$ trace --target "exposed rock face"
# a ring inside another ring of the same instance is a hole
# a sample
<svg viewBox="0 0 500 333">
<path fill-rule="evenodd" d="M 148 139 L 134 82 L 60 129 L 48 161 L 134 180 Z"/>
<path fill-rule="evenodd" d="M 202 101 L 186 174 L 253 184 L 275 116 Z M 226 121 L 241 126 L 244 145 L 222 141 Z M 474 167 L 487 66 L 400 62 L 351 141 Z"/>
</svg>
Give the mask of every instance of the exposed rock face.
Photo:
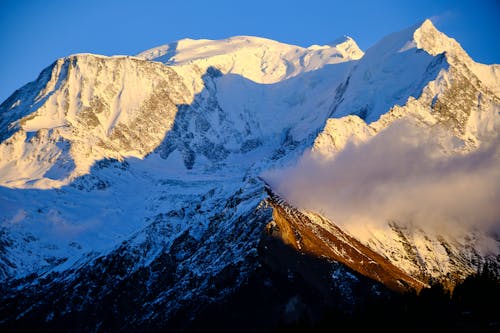
<svg viewBox="0 0 500 333">
<path fill-rule="evenodd" d="M 307 215 L 286 204 L 282 199 L 271 193 L 270 203 L 273 208 L 273 221 L 267 225 L 268 232 L 296 250 L 316 257 L 333 260 L 343 264 L 359 273 L 383 284 L 396 291 L 405 292 L 412 290 L 418 291 L 426 285 L 422 282 L 406 274 L 383 257 L 344 232 L 337 226 L 319 215 L 311 213 Z"/>
</svg>

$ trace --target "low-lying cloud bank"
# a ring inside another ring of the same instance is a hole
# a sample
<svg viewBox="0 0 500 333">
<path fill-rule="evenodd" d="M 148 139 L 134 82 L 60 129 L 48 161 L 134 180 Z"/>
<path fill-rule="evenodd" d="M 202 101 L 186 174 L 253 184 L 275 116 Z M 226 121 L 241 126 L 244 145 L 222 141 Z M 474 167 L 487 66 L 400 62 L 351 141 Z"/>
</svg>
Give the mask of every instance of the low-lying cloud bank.
<svg viewBox="0 0 500 333">
<path fill-rule="evenodd" d="M 267 172 L 263 177 L 276 192 L 298 207 L 323 213 L 337 223 L 345 225 L 359 223 L 384 224 L 391 221 L 427 228 L 452 228 L 459 226 L 485 228 L 490 231 L 500 231 L 500 143 L 499 138 L 471 153 L 450 155 L 445 153 L 460 143 L 445 131 L 422 129 L 409 122 L 401 122 L 393 124 L 366 143 L 357 146 L 349 145 L 332 159 L 325 159 L 316 154 L 309 152 L 304 155 L 295 167 Z"/>
</svg>

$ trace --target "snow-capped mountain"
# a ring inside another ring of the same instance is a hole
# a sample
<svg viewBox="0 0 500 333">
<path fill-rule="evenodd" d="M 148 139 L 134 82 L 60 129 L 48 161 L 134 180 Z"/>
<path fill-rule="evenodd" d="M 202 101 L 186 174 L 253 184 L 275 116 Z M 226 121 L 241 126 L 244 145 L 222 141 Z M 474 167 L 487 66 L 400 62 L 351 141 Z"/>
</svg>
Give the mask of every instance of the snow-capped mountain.
<svg viewBox="0 0 500 333">
<path fill-rule="evenodd" d="M 332 162 L 339 153 L 354 146 L 365 147 L 367 153 L 362 155 L 362 159 L 370 160 L 365 167 L 357 168 L 357 172 L 365 175 L 342 173 L 342 183 L 356 190 L 384 186 L 380 193 L 365 196 L 366 201 L 376 199 L 376 203 L 364 202 L 366 206 L 373 204 L 387 208 L 400 205 L 397 201 L 392 204 L 375 198 L 376 195 L 386 196 L 386 200 L 394 200 L 387 194 L 408 196 L 408 202 L 419 205 L 418 195 L 411 197 L 418 184 L 404 185 L 413 177 L 426 182 L 433 176 L 447 177 L 446 173 L 457 173 L 453 177 L 470 178 L 469 191 L 492 192 L 479 199 L 485 202 L 498 199 L 498 187 L 494 181 L 499 179 L 498 140 L 500 125 L 498 92 L 500 81 L 496 78 L 498 65 L 487 66 L 473 62 L 456 41 L 437 31 L 429 20 L 421 25 L 390 35 L 369 50 L 350 73 L 344 84 L 340 85 L 331 117 L 315 140 L 311 155 L 313 160 L 330 161 L 330 168 L 343 167 Z M 377 221 L 377 217 L 365 219 L 363 223 L 346 223 L 342 220 L 334 221 L 363 243 L 387 258 L 410 275 L 423 280 L 447 277 L 450 283 L 462 279 L 476 271 L 483 258 L 498 252 L 498 239 L 485 235 L 480 221 L 461 223 L 459 216 L 453 224 L 441 221 L 419 222 L 415 212 L 421 212 L 426 207 L 417 207 L 410 217 L 395 216 L 398 221 L 383 214 L 384 221 Z M 461 156 L 463 160 L 480 164 L 481 158 L 473 153 L 489 148 L 489 167 L 461 170 L 459 157 L 451 162 L 441 161 L 442 165 L 435 168 L 444 168 L 449 164 L 445 173 L 430 166 L 435 161 L 427 155 Z M 385 183 L 362 185 L 363 177 L 386 177 L 380 172 L 392 174 Z M 498 226 L 499 210 L 495 201 L 482 207 L 490 210 L 493 225 Z M 485 172 L 480 186 L 474 187 L 474 177 L 470 172 Z M 441 196 L 456 196 L 452 200 L 461 201 L 459 194 L 451 190 L 442 192 Z M 407 146 L 390 143 L 393 139 L 415 141 Z M 327 201 L 308 205 L 314 209 L 320 209 L 332 202 Z M 443 181 L 443 186 L 466 186 L 452 180 L 450 175 L 448 184 Z M 395 180 L 398 188 L 407 190 L 387 190 Z M 446 198 L 438 198 L 439 202 L 436 206 L 446 205 Z M 410 157 L 389 153 L 390 149 L 406 154 Z M 454 213 L 460 215 L 460 208 L 450 206 Z M 450 219 L 451 214 L 447 213 L 437 219 Z M 347 156 L 347 162 L 360 162 L 356 157 L 351 159 Z M 421 190 L 431 192 L 435 187 L 429 186 Z M 421 168 L 423 173 L 414 172 L 410 168 Z M 378 133 L 383 133 L 388 141 L 381 138 Z M 424 172 L 436 173 L 423 177 Z M 426 152 L 422 153 L 422 146 L 426 146 Z M 490 188 L 485 183 L 495 183 Z M 479 213 L 473 219 L 482 218 Z M 322 178 L 321 183 L 329 182 Z M 429 215 L 426 219 L 436 218 Z M 326 211 L 335 209 L 326 207 Z"/>
<path fill-rule="evenodd" d="M 353 39 L 346 36 L 329 45 L 304 48 L 255 37 L 235 37 L 219 41 L 186 39 L 147 50 L 136 56 L 107 57 L 83 53 L 59 59 L 41 73 L 37 80 L 17 90 L 0 107 L 0 276 L 1 282 L 0 325 L 13 329 L 32 324 L 49 329 L 61 329 L 80 318 L 87 318 L 76 330 L 114 330 L 175 327 L 184 330 L 194 319 L 209 315 L 213 305 L 231 301 L 242 305 L 249 298 L 280 291 L 264 308 L 271 311 L 261 315 L 275 323 L 300 315 L 309 293 L 325 294 L 315 308 L 327 304 L 348 308 L 367 295 L 378 297 L 392 291 L 420 290 L 436 279 L 452 286 L 487 262 L 499 268 L 498 210 L 491 204 L 484 222 L 459 224 L 449 230 L 448 214 L 437 215 L 432 223 L 420 224 L 414 215 L 385 215 L 371 208 L 370 201 L 355 202 L 363 223 L 354 223 L 331 210 L 329 198 L 341 198 L 314 188 L 331 188 L 328 179 L 342 169 L 343 161 L 355 161 L 364 174 L 343 173 L 335 179 L 338 192 L 352 192 L 372 183 L 362 177 L 403 181 L 408 176 L 436 173 L 454 157 L 466 172 L 484 172 L 490 179 L 489 192 L 472 202 L 498 199 L 498 135 L 500 128 L 500 66 L 475 63 L 456 41 L 442 34 L 428 21 L 386 37 L 363 54 Z M 421 165 L 425 172 L 406 174 L 396 165 L 385 167 L 386 147 L 401 138 L 404 156 L 440 157 L 436 167 Z M 393 193 L 381 191 L 377 196 L 392 199 Z M 345 158 L 354 150 L 356 159 Z M 314 167 L 301 168 L 301 161 Z M 485 163 L 466 162 L 474 158 Z"/>
<path fill-rule="evenodd" d="M 158 61 L 169 65 L 191 67 L 195 65 L 204 72 L 209 67 L 215 67 L 224 74 L 236 74 L 258 83 L 269 84 L 285 80 L 303 73 L 317 70 L 329 64 L 336 64 L 361 58 L 363 53 L 353 39 L 346 36 L 338 39 L 331 45 L 313 45 L 307 48 L 284 44 L 268 39 L 246 36 L 240 36 L 221 40 L 197 40 L 185 39 L 169 44 L 151 49 L 140 53 L 138 57 L 148 60 Z"/>
</svg>

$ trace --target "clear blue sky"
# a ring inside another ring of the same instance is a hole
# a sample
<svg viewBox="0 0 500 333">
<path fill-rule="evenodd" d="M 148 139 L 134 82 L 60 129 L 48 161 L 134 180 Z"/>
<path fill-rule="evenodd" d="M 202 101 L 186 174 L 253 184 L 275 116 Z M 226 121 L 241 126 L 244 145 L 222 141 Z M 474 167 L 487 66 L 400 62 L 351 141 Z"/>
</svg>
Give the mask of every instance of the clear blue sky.
<svg viewBox="0 0 500 333">
<path fill-rule="evenodd" d="M 429 0 L 399 1 L 377 0 L 369 1 L 347 0 L 342 1 L 326 0 L 279 1 L 267 0 L 136 0 L 0 0 L 0 101 L 4 100 L 19 87 L 36 78 L 40 71 L 58 58 L 75 53 L 87 52 L 107 55 L 122 54 L 133 55 L 149 48 L 187 37 L 217 39 L 238 35 L 251 35 L 265 37 L 288 43 L 304 46 L 327 43 L 343 35 L 350 35 L 365 50 L 386 34 L 397 31 L 432 17 L 438 29 L 457 39 L 471 56 L 477 61 L 485 63 L 500 63 L 500 0 L 433 1 Z"/>
</svg>

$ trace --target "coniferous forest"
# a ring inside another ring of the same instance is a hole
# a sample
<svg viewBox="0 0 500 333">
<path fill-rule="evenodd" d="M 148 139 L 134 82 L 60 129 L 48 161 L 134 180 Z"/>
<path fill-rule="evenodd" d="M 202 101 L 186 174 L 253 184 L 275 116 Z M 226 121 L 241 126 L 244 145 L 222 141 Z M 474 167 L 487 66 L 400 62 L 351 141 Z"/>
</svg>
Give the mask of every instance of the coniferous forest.
<svg viewBox="0 0 500 333">
<path fill-rule="evenodd" d="M 475 274 L 470 276 L 460 283 L 451 291 L 438 283 L 432 284 L 430 288 L 424 289 L 419 293 L 410 293 L 398 295 L 384 300 L 369 300 L 350 314 L 340 313 L 336 311 L 326 312 L 320 321 L 312 324 L 306 317 L 292 324 L 279 326 L 278 331 L 289 332 L 331 332 L 337 330 L 339 326 L 352 329 L 382 329 L 386 331 L 414 331 L 421 332 L 425 331 L 432 332 L 440 331 L 445 332 L 498 332 L 500 328 L 500 281 L 497 275 L 486 265 Z"/>
</svg>

